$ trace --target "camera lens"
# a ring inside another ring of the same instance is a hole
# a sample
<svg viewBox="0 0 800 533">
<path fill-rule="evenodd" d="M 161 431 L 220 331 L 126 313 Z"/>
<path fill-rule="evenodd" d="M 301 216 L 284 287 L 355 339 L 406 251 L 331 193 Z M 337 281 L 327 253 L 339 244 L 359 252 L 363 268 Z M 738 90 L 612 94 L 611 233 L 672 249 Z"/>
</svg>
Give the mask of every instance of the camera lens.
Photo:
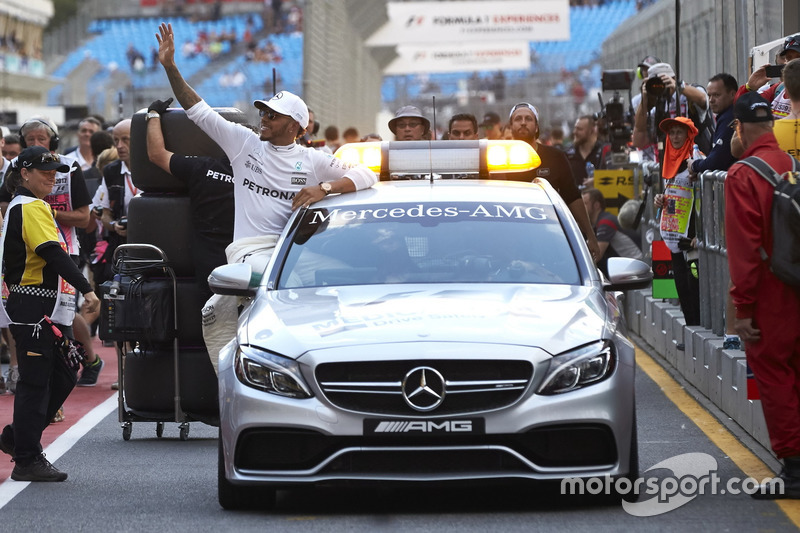
<svg viewBox="0 0 800 533">
<path fill-rule="evenodd" d="M 117 223 L 117 226 L 123 228 L 121 229 L 125 229 L 127 226 L 127 217 L 121 217 Z"/>
<path fill-rule="evenodd" d="M 657 77 L 653 77 L 648 79 L 645 83 L 645 87 L 648 94 L 655 96 L 661 96 L 665 92 L 666 88 L 664 81 Z"/>
</svg>

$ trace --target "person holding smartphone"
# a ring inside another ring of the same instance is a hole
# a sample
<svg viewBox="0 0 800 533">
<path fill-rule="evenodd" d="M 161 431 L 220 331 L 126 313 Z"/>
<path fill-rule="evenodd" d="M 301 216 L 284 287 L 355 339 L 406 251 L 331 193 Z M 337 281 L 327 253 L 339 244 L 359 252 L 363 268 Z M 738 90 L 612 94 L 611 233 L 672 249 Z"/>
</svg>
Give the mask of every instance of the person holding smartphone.
<svg viewBox="0 0 800 533">
<path fill-rule="evenodd" d="M 780 78 L 783 64 L 800 57 L 800 32 L 786 38 L 782 49 L 778 54 L 776 61 L 782 64 L 774 65 L 763 65 L 752 73 L 745 84 L 740 87 L 736 95 L 736 99 L 748 92 L 757 91 L 771 104 L 772 112 L 776 120 L 786 117 L 791 111 L 791 102 L 787 94 L 783 83 L 779 82 L 764 88 L 772 78 Z"/>
</svg>

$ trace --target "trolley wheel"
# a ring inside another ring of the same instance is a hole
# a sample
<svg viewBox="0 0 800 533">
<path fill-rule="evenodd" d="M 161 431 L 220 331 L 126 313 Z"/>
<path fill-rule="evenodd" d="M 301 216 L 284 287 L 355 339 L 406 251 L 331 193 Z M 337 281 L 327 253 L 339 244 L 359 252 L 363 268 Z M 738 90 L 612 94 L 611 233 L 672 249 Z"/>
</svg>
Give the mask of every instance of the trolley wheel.
<svg viewBox="0 0 800 533">
<path fill-rule="evenodd" d="M 123 438 L 125 441 L 129 441 L 131 437 L 132 433 L 132 423 L 130 422 L 126 422 L 122 424 L 122 434 Z"/>
<path fill-rule="evenodd" d="M 190 427 L 188 423 L 183 423 L 179 425 L 180 429 L 180 441 L 184 441 L 188 440 Z"/>
<path fill-rule="evenodd" d="M 156 435 L 158 438 L 162 438 L 164 431 L 164 423 L 162 422 L 157 422 L 156 425 Z"/>
</svg>

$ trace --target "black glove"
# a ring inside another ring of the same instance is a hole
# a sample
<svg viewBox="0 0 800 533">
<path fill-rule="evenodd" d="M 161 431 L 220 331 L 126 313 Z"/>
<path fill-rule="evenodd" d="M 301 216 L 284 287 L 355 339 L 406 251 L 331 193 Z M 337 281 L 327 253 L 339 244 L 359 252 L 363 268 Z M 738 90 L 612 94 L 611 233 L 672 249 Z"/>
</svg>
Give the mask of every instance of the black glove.
<svg viewBox="0 0 800 533">
<path fill-rule="evenodd" d="M 692 244 L 693 239 L 691 239 L 686 237 L 682 237 L 678 240 L 677 245 L 679 249 L 679 250 L 686 251 L 692 250 L 694 248 Z"/>
<path fill-rule="evenodd" d="M 156 100 L 151 103 L 148 108 L 148 112 L 154 111 L 162 115 L 166 112 L 169 106 L 173 102 L 173 98 L 169 97 L 166 101 Z"/>
</svg>

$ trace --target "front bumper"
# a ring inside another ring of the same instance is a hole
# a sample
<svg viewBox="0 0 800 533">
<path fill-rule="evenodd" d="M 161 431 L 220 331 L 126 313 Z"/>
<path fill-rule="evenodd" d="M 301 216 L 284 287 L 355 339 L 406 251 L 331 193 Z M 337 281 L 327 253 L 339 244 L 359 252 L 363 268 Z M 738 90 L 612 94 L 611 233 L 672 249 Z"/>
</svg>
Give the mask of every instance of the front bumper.
<svg viewBox="0 0 800 533">
<path fill-rule="evenodd" d="M 517 479 L 541 480 L 597 476 L 621 476 L 629 473 L 634 432 L 634 379 L 633 354 L 623 347 L 613 374 L 606 380 L 588 387 L 559 395 L 543 396 L 532 393 L 542 376 L 536 376 L 522 398 L 511 406 L 486 412 L 406 417 L 354 412 L 342 409 L 329 402 L 313 379 L 307 380 L 317 396 L 299 401 L 262 392 L 240 384 L 232 371 L 220 370 L 221 431 L 226 477 L 233 484 L 251 485 L 291 486 L 340 482 L 433 482 Z M 365 426 L 375 427 L 375 421 L 417 421 L 439 430 L 451 423 L 457 428 L 459 421 L 474 421 L 478 432 L 445 431 L 420 432 L 399 430 L 365 436 Z M 304 375 L 313 377 L 313 364 L 304 369 Z"/>
</svg>

